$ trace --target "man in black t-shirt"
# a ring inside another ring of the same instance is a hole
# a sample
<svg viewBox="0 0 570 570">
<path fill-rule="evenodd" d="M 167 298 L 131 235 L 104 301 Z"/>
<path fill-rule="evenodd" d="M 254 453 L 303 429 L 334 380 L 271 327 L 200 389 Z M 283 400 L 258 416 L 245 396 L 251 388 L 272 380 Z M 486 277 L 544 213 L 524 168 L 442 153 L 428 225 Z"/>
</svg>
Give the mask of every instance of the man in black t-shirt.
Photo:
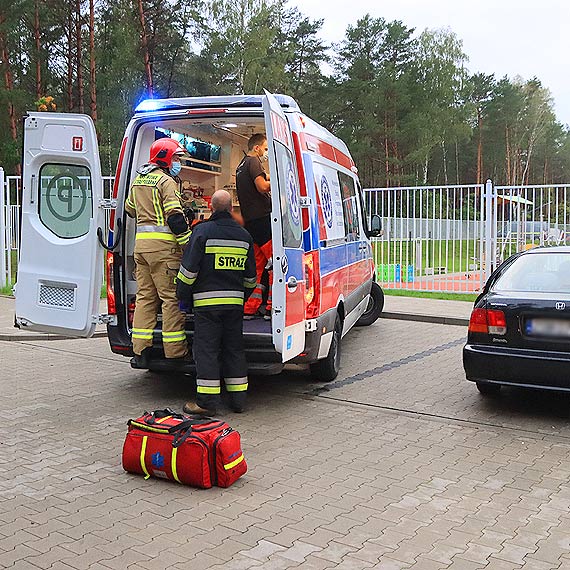
<svg viewBox="0 0 570 570">
<path fill-rule="evenodd" d="M 263 272 L 272 256 L 271 227 L 271 209 L 270 182 L 261 162 L 262 157 L 267 158 L 268 148 L 267 138 L 264 134 L 256 133 L 248 140 L 248 152 L 236 169 L 236 187 L 241 213 L 247 230 L 253 238 L 256 265 L 257 285 L 253 293 L 244 306 L 244 317 L 251 317 L 259 314 L 263 296 L 266 286 L 261 283 Z M 271 309 L 271 298 L 270 291 L 272 283 L 272 271 L 269 271 L 269 288 L 265 314 L 270 315 Z"/>
</svg>

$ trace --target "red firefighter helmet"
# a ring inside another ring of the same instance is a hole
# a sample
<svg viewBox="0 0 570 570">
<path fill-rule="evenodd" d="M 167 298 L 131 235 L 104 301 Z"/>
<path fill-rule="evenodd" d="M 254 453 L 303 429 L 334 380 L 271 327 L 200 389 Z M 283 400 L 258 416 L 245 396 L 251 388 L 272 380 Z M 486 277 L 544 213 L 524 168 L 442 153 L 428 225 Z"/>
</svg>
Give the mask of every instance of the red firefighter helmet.
<svg viewBox="0 0 570 570">
<path fill-rule="evenodd" d="M 164 137 L 153 142 L 150 148 L 150 162 L 164 168 L 168 168 L 171 166 L 172 160 L 175 155 L 181 155 L 186 154 L 185 148 L 178 142 L 168 137 Z"/>
</svg>

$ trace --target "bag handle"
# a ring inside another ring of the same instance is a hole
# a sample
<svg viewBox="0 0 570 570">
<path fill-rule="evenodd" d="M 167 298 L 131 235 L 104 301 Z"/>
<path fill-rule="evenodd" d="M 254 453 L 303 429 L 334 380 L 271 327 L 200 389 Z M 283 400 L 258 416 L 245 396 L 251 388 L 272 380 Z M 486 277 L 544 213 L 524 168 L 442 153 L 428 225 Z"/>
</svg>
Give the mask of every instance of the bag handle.
<svg viewBox="0 0 570 570">
<path fill-rule="evenodd" d="M 179 447 L 190 435 L 193 430 L 193 426 L 206 425 L 215 421 L 211 418 L 201 416 L 187 417 L 187 419 L 179 424 L 169 428 L 169 434 L 174 435 L 172 445 L 175 448 Z"/>
<path fill-rule="evenodd" d="M 152 412 L 146 412 L 145 415 L 149 413 L 149 417 L 145 420 L 148 424 L 153 425 L 156 421 L 166 417 L 172 417 L 178 419 L 182 419 L 184 416 L 167 407 L 167 408 L 160 410 L 156 410 Z"/>
<path fill-rule="evenodd" d="M 205 425 L 213 422 L 214 420 L 212 418 L 200 416 L 199 418 L 192 418 L 186 417 L 186 419 L 178 424 L 169 428 L 169 433 L 172 434 L 183 431 L 187 430 L 192 431 L 193 426 L 201 425 Z"/>
</svg>

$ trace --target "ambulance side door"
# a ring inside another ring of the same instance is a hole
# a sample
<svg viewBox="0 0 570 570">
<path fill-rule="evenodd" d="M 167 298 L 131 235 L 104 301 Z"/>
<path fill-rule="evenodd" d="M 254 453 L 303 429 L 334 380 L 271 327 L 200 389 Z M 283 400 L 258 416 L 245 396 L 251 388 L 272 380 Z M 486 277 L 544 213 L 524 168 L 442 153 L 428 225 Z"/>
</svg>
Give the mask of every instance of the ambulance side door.
<svg viewBox="0 0 570 570">
<path fill-rule="evenodd" d="M 103 188 L 95 126 L 88 115 L 57 113 L 29 113 L 24 122 L 24 132 L 21 239 L 16 294 L 16 323 L 25 330 L 64 334 L 70 336 L 87 337 L 93 334 L 97 322 L 103 270 L 103 249 L 98 242 L 97 230 L 104 225 L 104 211 L 101 204 Z"/>
<path fill-rule="evenodd" d="M 286 362 L 303 352 L 305 345 L 305 287 L 303 238 L 298 175 L 289 125 L 280 105 L 272 95 L 265 90 L 263 106 L 268 144 L 271 181 L 273 256 L 272 336 L 275 349 L 282 354 L 282 361 Z"/>
</svg>

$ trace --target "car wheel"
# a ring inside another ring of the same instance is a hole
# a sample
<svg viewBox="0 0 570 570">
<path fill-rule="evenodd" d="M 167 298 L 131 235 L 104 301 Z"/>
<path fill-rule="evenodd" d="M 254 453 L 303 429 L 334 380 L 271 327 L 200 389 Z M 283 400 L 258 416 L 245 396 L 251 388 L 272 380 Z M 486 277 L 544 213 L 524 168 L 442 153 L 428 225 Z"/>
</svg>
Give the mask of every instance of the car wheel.
<svg viewBox="0 0 570 570">
<path fill-rule="evenodd" d="M 491 396 L 498 395 L 501 389 L 501 386 L 497 384 L 493 384 L 485 382 L 476 382 L 477 388 L 481 394 L 487 396 Z"/>
<path fill-rule="evenodd" d="M 341 352 L 341 346 L 342 326 L 340 318 L 337 314 L 332 338 L 328 353 L 326 357 L 310 365 L 310 372 L 313 380 L 321 382 L 329 382 L 333 380 L 337 377 L 340 368 Z"/>
<path fill-rule="evenodd" d="M 377 283 L 373 282 L 367 307 L 365 311 L 357 321 L 355 326 L 368 326 L 374 323 L 379 317 L 383 310 L 384 302 L 384 294 L 381 288 Z"/>
</svg>

